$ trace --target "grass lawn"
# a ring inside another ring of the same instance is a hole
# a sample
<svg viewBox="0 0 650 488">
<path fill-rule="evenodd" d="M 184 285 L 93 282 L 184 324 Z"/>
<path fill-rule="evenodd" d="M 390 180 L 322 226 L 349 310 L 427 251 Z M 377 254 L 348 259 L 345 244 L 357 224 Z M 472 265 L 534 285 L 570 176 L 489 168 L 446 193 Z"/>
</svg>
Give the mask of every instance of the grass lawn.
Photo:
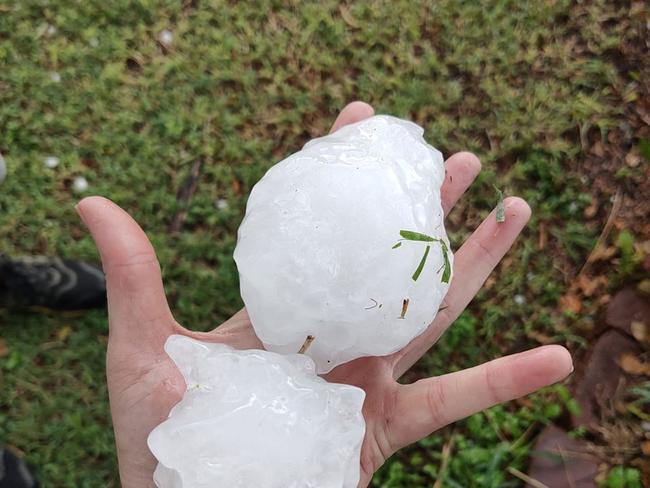
<svg viewBox="0 0 650 488">
<path fill-rule="evenodd" d="M 340 108 L 353 99 L 368 101 L 380 112 L 409 118 L 424 126 L 427 139 L 447 155 L 468 148 L 482 158 L 484 172 L 447 221 L 453 244 L 457 247 L 497 202 L 493 185 L 529 200 L 534 214 L 531 224 L 470 307 L 405 380 L 455 370 L 546 342 L 565 343 L 578 357 L 588 344 L 599 303 L 588 297 L 579 312 L 566 312 L 559 303 L 598 239 L 609 209 L 608 193 L 584 180 L 589 171 L 587 151 L 595 139 L 604 141 L 626 118 L 626 104 L 637 100 L 642 66 L 621 66 L 618 54 L 643 19 L 643 5 L 600 1 L 436 1 L 300 2 L 152 1 L 8 0 L 0 3 L 0 150 L 9 165 L 7 179 L 0 189 L 0 252 L 10 255 L 53 254 L 97 261 L 96 249 L 72 208 L 81 195 L 104 194 L 129 211 L 143 226 L 157 249 L 170 301 L 179 322 L 198 331 L 212 328 L 241 307 L 237 273 L 231 254 L 249 190 L 271 165 L 327 130 Z M 72 316 L 0 311 L 0 336 L 7 348 L 0 359 L 0 440 L 23 452 L 47 487 L 119 487 L 104 375 L 107 324 L 104 311 Z M 556 386 L 536 395 L 469 418 L 395 455 L 375 477 L 374 487 L 417 487 L 421 486 L 484 487 L 523 486 L 511 468 L 525 472 L 534 435 L 546 424 L 576 409 L 566 386 Z M 201 178 L 180 233 L 167 232 L 179 205 L 177 195 L 196 161 L 203 161 Z M 635 273 L 635 260 L 628 267 L 603 270 L 609 287 L 616 287 Z M 613 175 L 630 188 L 644 169 L 644 163 Z M 84 193 L 75 192 L 73 182 L 82 175 L 90 185 Z M 617 227 L 610 240 L 625 232 L 637 239 L 636 230 Z M 60 158 L 56 169 L 43 165 L 47 156 Z M 614 249 L 613 259 L 626 259 L 625 249 Z"/>
</svg>

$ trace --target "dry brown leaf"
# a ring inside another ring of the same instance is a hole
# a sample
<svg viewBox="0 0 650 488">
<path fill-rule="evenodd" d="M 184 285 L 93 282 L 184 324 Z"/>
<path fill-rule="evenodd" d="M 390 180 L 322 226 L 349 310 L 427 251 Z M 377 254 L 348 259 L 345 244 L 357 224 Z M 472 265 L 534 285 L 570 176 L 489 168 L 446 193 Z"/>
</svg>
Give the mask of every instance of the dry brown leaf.
<svg viewBox="0 0 650 488">
<path fill-rule="evenodd" d="M 626 155 L 625 159 L 625 163 L 630 167 L 634 168 L 638 166 L 639 165 L 641 161 L 641 157 L 637 150 L 633 150 Z"/>
<path fill-rule="evenodd" d="M 359 28 L 359 25 L 357 21 L 352 15 L 350 11 L 346 6 L 340 4 L 339 9 L 341 16 L 345 23 L 351 27 L 355 28 Z"/>
<path fill-rule="evenodd" d="M 621 356 L 619 360 L 619 366 L 627 373 L 634 375 L 643 375 L 650 376 L 650 364 L 643 362 L 634 355 L 629 353 L 626 353 Z"/>
<path fill-rule="evenodd" d="M 0 338 L 0 357 L 5 357 L 8 355 L 10 350 L 5 340 Z"/>
<path fill-rule="evenodd" d="M 603 157 L 605 154 L 605 149 L 603 144 L 599 140 L 592 145 L 591 149 L 594 154 L 599 157 Z"/>
<path fill-rule="evenodd" d="M 72 330 L 70 326 L 64 326 L 57 331 L 56 336 L 58 341 L 63 342 L 69 337 L 72 331 Z"/>
<path fill-rule="evenodd" d="M 592 253 L 590 257 L 592 262 L 603 260 L 607 260 L 614 256 L 618 251 L 616 247 L 612 246 L 608 247 L 602 246 L 598 246 Z"/>
<path fill-rule="evenodd" d="M 609 294 L 604 294 L 597 298 L 597 304 L 601 306 L 609 303 L 611 299 L 611 295 Z"/>
<path fill-rule="evenodd" d="M 587 218 L 592 218 L 597 214 L 599 206 L 597 200 L 593 199 L 592 203 L 587 207 L 585 208 L 584 212 L 584 216 Z"/>
<path fill-rule="evenodd" d="M 650 456 L 650 441 L 645 441 L 641 443 L 641 447 L 642 453 L 646 456 Z"/>
<path fill-rule="evenodd" d="M 491 275 L 486 281 L 483 286 L 484 286 L 485 289 L 490 289 L 495 285 L 497 281 L 495 277 Z"/>
<path fill-rule="evenodd" d="M 646 324 L 640 321 L 632 321 L 630 325 L 632 334 L 637 341 L 641 342 L 645 342 L 648 337 Z"/>
<path fill-rule="evenodd" d="M 233 179 L 231 182 L 231 188 L 233 192 L 237 195 L 241 195 L 242 193 L 242 186 L 238 179 Z"/>
<path fill-rule="evenodd" d="M 650 294 L 650 279 L 647 279 L 643 280 L 638 284 L 637 289 L 642 292 L 648 294 Z"/>
<path fill-rule="evenodd" d="M 540 332 L 532 331 L 531 331 L 527 333 L 527 337 L 528 337 L 543 345 L 553 342 L 552 338 L 549 336 Z"/>
<path fill-rule="evenodd" d="M 570 291 L 560 298 L 560 305 L 563 311 L 571 312 L 575 314 L 579 313 L 582 308 L 582 303 L 580 299 L 576 296 L 574 292 Z"/>
<path fill-rule="evenodd" d="M 586 297 L 591 297 L 595 291 L 602 287 L 604 287 L 608 284 L 608 280 L 606 276 L 599 276 L 592 278 L 583 274 L 578 276 L 577 285 Z"/>
</svg>

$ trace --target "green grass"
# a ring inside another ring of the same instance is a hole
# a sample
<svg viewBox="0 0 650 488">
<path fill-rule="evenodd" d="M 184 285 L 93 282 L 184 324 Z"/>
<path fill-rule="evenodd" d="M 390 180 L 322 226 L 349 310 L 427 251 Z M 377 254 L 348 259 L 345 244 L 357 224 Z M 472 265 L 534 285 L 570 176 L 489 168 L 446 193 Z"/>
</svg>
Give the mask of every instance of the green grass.
<svg viewBox="0 0 650 488">
<path fill-rule="evenodd" d="M 620 40 L 620 33 L 606 21 L 614 9 L 599 1 L 579 8 L 564 0 L 544 2 L 496 1 L 477 2 L 371 1 L 340 8 L 338 2 L 113 1 L 99 2 L 17 0 L 0 3 L 0 148 L 10 168 L 0 194 L 0 252 L 11 255 L 50 254 L 97 260 L 95 248 L 72 209 L 79 196 L 72 191 L 73 178 L 82 174 L 91 184 L 87 193 L 108 196 L 129 211 L 145 228 L 159 253 L 173 310 L 180 322 L 193 329 L 210 329 L 241 307 L 232 251 L 249 190 L 271 165 L 313 137 L 325 133 L 339 109 L 354 98 L 369 101 L 378 111 L 412 119 L 426 127 L 426 137 L 446 154 L 463 149 L 474 150 L 483 160 L 484 172 L 449 221 L 452 239 L 456 247 L 496 202 L 492 185 L 527 198 L 535 211 L 531 225 L 495 277 L 443 341 L 422 360 L 410 378 L 469 366 L 534 344 L 529 332 L 536 331 L 575 348 L 581 343 L 580 333 L 570 332 L 556 302 L 566 288 L 563 271 L 582 264 L 600 230 L 581 216 L 590 199 L 580 188 L 580 135 L 592 129 L 605 133 L 622 110 L 612 93 L 619 74 L 606 55 Z M 0 439 L 22 450 L 37 468 L 46 486 L 118 486 L 103 368 L 107 329 L 104 313 L 95 312 L 75 318 L 0 312 L 0 334 L 11 350 L 0 362 Z M 525 469 L 532 432 L 563 411 L 567 401 L 553 388 L 528 402 L 496 407 L 396 455 L 375 478 L 375 487 L 425 486 L 441 476 L 445 486 L 520 486 L 505 468 Z M 182 232 L 172 237 L 166 230 L 178 206 L 175 195 L 194 162 L 204 161 L 202 178 Z M 441 447 L 453 437 L 455 446 L 446 473 L 439 474 Z M 553 252 L 539 252 L 536 241 L 543 223 Z M 173 31 L 173 44 L 167 50 L 156 40 L 163 29 Z M 43 159 L 52 154 L 62 161 L 56 169 L 44 168 Z M 220 198 L 229 202 L 225 210 L 215 207 Z"/>
</svg>

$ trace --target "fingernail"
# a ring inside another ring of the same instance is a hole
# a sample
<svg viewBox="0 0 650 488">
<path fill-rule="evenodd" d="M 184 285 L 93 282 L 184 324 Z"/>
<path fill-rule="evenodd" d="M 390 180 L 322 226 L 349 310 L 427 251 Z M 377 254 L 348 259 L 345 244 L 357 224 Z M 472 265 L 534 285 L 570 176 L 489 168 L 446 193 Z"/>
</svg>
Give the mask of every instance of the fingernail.
<svg viewBox="0 0 650 488">
<path fill-rule="evenodd" d="M 77 204 L 74 207 L 76 212 L 80 218 L 83 223 L 87 226 L 87 224 L 80 206 L 81 205 Z"/>
</svg>

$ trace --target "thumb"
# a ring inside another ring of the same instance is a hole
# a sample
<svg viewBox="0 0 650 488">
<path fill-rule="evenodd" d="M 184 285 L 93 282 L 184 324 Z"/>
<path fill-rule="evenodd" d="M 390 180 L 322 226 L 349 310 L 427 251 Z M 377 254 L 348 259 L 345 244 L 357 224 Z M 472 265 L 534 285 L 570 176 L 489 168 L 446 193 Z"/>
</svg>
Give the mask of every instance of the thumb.
<svg viewBox="0 0 650 488">
<path fill-rule="evenodd" d="M 91 234 L 100 253 L 107 284 L 109 323 L 111 341 L 122 342 L 138 349 L 151 347 L 160 352 L 165 341 L 177 325 L 173 318 L 166 299 L 159 265 L 153 247 L 144 232 L 130 215 L 108 199 L 101 197 L 89 197 L 82 200 L 76 207 L 77 212 Z"/>
</svg>

